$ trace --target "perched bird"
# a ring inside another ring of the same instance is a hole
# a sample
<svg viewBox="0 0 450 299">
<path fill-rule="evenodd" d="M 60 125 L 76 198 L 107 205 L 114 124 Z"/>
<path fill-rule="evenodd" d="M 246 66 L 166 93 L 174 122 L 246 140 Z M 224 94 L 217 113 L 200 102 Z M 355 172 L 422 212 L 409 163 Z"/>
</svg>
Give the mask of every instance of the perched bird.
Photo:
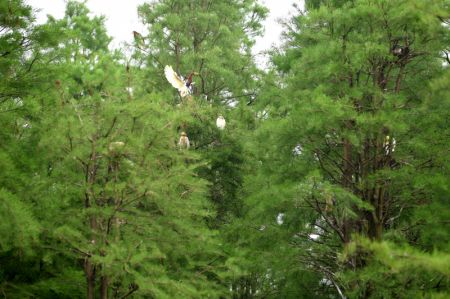
<svg viewBox="0 0 450 299">
<path fill-rule="evenodd" d="M 216 121 L 216 126 L 221 130 L 223 130 L 225 128 L 226 124 L 226 122 L 223 116 L 221 115 L 219 115 Z"/>
<path fill-rule="evenodd" d="M 188 149 L 190 148 L 190 144 L 189 139 L 186 134 L 185 132 L 182 132 L 180 137 L 179 139 L 178 146 L 183 149 Z"/>
<path fill-rule="evenodd" d="M 388 155 L 394 152 L 396 147 L 396 142 L 395 138 L 393 138 L 391 139 L 389 135 L 386 135 L 384 141 L 383 146 L 385 150 L 385 154 Z"/>
<path fill-rule="evenodd" d="M 125 145 L 125 143 L 120 141 L 115 141 L 117 142 L 112 142 L 110 143 L 108 148 L 110 152 L 116 152 L 121 150 Z"/>
<path fill-rule="evenodd" d="M 192 93 L 192 88 L 194 83 L 192 82 L 193 78 L 193 76 L 198 74 L 195 72 L 191 72 L 186 79 L 176 73 L 171 66 L 166 65 L 164 70 L 165 76 L 168 81 L 172 86 L 178 90 L 181 96 L 181 97 L 185 97 L 190 94 Z"/>
<path fill-rule="evenodd" d="M 145 45 L 145 42 L 143 37 L 139 32 L 135 31 L 133 31 L 133 36 L 136 43 L 138 47 L 141 47 Z"/>
<path fill-rule="evenodd" d="M 335 199 L 332 195 L 327 193 L 326 195 L 325 193 L 325 212 L 327 213 L 332 212 L 333 208 L 336 204 L 336 200 Z"/>
<path fill-rule="evenodd" d="M 400 58 L 406 57 L 409 53 L 409 48 L 408 46 L 394 45 L 392 48 L 392 54 L 397 57 Z"/>
</svg>

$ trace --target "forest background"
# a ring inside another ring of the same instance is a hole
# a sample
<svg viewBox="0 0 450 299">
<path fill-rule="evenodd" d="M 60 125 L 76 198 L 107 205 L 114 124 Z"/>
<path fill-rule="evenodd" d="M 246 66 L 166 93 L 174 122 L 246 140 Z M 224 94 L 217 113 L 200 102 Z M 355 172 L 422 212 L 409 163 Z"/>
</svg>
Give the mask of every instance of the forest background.
<svg viewBox="0 0 450 299">
<path fill-rule="evenodd" d="M 32 7 L 22 0 L 0 1 L 0 296 L 10 298 L 448 298 L 450 291 L 449 193 L 450 189 L 450 99 L 449 44 L 450 1 L 446 0 L 308 0 L 285 22 L 282 45 L 269 51 L 269 61 L 264 70 L 256 64 L 252 48 L 264 29 L 262 23 L 269 11 L 256 0 L 153 0 L 136 8 L 146 33 L 136 34 L 133 43 L 112 49 L 104 17 L 91 14 L 85 3 L 69 0 L 63 18 L 49 17 L 46 23 L 37 24 Z M 163 76 L 166 64 L 184 76 L 195 70 L 193 95 L 182 98 Z M 181 133 L 186 131 L 192 146 L 182 150 L 177 144 Z M 228 122 L 223 130 L 214 125 L 219 114 Z"/>
</svg>

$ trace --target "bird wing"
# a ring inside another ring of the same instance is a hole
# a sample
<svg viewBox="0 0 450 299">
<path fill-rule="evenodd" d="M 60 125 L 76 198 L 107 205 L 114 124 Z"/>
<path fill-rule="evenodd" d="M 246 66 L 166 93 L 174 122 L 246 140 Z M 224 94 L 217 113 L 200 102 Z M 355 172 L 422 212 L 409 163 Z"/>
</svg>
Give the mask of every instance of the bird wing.
<svg viewBox="0 0 450 299">
<path fill-rule="evenodd" d="M 184 80 L 173 70 L 171 66 L 166 65 L 164 70 L 165 76 L 169 83 L 180 92 L 181 96 L 185 96 L 189 94 L 189 90 L 186 86 Z"/>
</svg>

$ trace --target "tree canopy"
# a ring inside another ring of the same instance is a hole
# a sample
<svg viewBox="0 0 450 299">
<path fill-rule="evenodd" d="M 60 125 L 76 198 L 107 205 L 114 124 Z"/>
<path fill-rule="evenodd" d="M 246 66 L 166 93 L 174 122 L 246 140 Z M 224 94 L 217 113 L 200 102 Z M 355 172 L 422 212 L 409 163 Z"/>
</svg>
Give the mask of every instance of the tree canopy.
<svg viewBox="0 0 450 299">
<path fill-rule="evenodd" d="M 92 15 L 85 2 L 67 1 L 63 18 L 48 17 L 46 23 L 37 25 L 32 7 L 22 0 L 10 0 L 0 3 L 0 294 L 7 298 L 413 298 L 447 298 L 450 294 L 449 194 L 450 190 L 450 109 L 449 34 L 450 6 L 449 0 L 306 0 L 285 23 L 281 47 L 270 49 L 270 63 L 264 68 L 256 63 L 252 51 L 256 38 L 264 33 L 263 22 L 269 12 L 258 0 L 207 1 L 152 0 L 136 8 L 147 32 L 130 32 L 135 42 L 121 48 L 113 48 L 105 24 L 105 17 Z M 181 95 L 164 76 L 165 65 L 171 66 L 190 93 Z"/>
</svg>

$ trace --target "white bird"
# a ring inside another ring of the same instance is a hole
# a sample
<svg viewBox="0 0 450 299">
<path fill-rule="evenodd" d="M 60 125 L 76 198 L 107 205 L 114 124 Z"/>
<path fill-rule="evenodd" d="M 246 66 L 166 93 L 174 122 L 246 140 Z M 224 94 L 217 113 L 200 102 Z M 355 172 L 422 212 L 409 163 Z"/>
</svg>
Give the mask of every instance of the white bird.
<svg viewBox="0 0 450 299">
<path fill-rule="evenodd" d="M 186 86 L 186 82 L 175 72 L 171 66 L 166 65 L 164 70 L 165 76 L 168 81 L 172 86 L 178 90 L 182 98 L 190 94 L 190 91 L 188 86 Z"/>
<path fill-rule="evenodd" d="M 121 149 L 124 147 L 125 143 L 120 141 L 115 141 L 117 142 L 111 142 L 108 147 L 109 151 L 113 152 Z"/>
<path fill-rule="evenodd" d="M 179 139 L 178 146 L 181 148 L 189 149 L 190 145 L 190 141 L 185 132 L 182 132 L 180 137 Z"/>
<path fill-rule="evenodd" d="M 226 124 L 226 122 L 223 116 L 221 115 L 219 115 L 216 121 L 216 126 L 221 130 L 223 130 L 225 128 Z"/>
</svg>

